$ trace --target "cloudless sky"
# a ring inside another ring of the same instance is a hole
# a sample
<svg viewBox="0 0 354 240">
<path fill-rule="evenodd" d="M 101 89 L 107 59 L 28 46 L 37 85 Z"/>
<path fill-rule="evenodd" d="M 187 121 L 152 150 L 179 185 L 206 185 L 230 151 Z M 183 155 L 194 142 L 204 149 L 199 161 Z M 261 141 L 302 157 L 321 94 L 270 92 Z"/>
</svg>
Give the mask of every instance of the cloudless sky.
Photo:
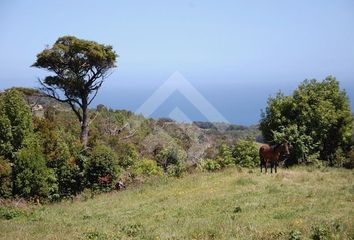
<svg viewBox="0 0 354 240">
<path fill-rule="evenodd" d="M 36 54 L 54 43 L 58 37 L 65 35 L 74 35 L 78 37 L 112 45 L 119 55 L 118 67 L 107 80 L 94 104 L 102 103 L 112 108 L 135 110 L 177 70 L 230 122 L 242 124 L 254 124 L 258 122 L 261 109 L 265 108 L 268 97 L 281 90 L 289 95 L 300 82 L 307 78 L 323 79 L 328 75 L 334 75 L 346 90 L 353 106 L 354 94 L 354 0 L 304 0 L 252 1 L 222 0 L 218 1 L 198 0 L 114 0 L 110 1 L 70 0 L 21 0 L 0 0 L 0 89 L 16 86 L 38 87 L 37 78 L 45 76 L 46 71 L 29 67 L 35 60 Z M 183 94 L 175 93 L 152 115 L 156 117 L 166 116 L 178 106 L 191 120 L 205 120 L 200 112 L 184 99 Z"/>
</svg>

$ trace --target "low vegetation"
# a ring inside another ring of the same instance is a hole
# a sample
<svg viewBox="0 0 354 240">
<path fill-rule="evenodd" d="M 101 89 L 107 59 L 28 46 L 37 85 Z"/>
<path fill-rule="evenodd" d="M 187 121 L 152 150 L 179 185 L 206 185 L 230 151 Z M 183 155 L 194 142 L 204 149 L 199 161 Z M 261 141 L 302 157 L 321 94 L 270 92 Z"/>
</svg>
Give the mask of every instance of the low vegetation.
<svg viewBox="0 0 354 240">
<path fill-rule="evenodd" d="M 155 178 L 148 180 L 145 184 L 129 188 L 123 191 L 102 194 L 95 196 L 82 194 L 71 201 L 39 206 L 23 205 L 14 209 L 11 204 L 4 204 L 0 209 L 0 239 L 11 239 L 352 239 L 354 235 L 354 174 L 350 170 L 330 168 L 315 169 L 314 167 L 283 169 L 276 175 L 264 175 L 253 169 L 239 169 L 233 167 L 214 173 L 196 173 L 180 178 Z"/>
</svg>

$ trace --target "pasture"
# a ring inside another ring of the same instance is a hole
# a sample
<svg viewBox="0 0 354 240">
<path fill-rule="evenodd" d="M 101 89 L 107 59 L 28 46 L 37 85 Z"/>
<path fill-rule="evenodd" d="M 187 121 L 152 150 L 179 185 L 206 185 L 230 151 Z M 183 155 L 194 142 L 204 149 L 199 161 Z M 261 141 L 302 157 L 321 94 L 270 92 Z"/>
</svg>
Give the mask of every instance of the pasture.
<svg viewBox="0 0 354 240">
<path fill-rule="evenodd" d="M 162 239 L 306 239 L 320 237 L 327 237 L 333 239 L 354 239 L 354 171 L 342 169 L 317 169 L 305 168 L 279 169 L 277 174 L 260 174 L 258 170 L 238 169 L 234 167 L 215 173 L 195 173 L 179 179 L 172 178 L 152 179 L 141 185 L 129 188 L 123 191 L 98 195 L 92 198 L 84 194 L 77 200 L 39 206 L 25 206 L 15 209 L 2 206 L 0 214 L 0 239 Z"/>
</svg>

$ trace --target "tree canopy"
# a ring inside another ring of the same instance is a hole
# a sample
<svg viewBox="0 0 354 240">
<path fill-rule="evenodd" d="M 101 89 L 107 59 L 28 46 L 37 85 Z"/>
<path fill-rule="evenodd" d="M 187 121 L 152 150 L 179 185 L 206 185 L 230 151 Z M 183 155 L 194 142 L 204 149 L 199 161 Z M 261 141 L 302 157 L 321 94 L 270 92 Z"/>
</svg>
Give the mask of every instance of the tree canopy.
<svg viewBox="0 0 354 240">
<path fill-rule="evenodd" d="M 345 91 L 340 89 L 338 81 L 333 76 L 329 76 L 322 81 L 312 80 L 304 80 L 290 97 L 279 92 L 275 97 L 270 97 L 268 101 L 268 105 L 265 112 L 262 112 L 260 123 L 260 129 L 266 142 L 277 143 L 286 138 L 291 142 L 293 146 L 291 160 L 295 162 L 308 159 L 312 156 L 319 157 L 324 160 L 333 160 L 333 155 L 340 149 L 345 150 L 350 142 L 352 131 L 352 119 L 349 100 Z"/>
<path fill-rule="evenodd" d="M 0 154 L 8 158 L 9 159 L 13 159 L 14 155 L 24 144 L 26 138 L 33 132 L 32 119 L 30 110 L 23 98 L 21 94 L 16 90 L 13 89 L 6 92 L 0 96 Z"/>
<path fill-rule="evenodd" d="M 42 90 L 49 96 L 61 102 L 68 103 L 76 115 L 81 124 L 81 141 L 85 147 L 88 139 L 88 107 L 96 96 L 98 91 L 112 68 L 116 67 L 115 63 L 118 56 L 113 50 L 112 46 L 100 44 L 93 41 L 79 39 L 73 36 L 65 36 L 59 38 L 51 48 L 47 48 L 37 55 L 37 61 L 31 66 L 46 69 L 55 74 L 48 76 L 43 80 L 39 80 L 42 86 Z"/>
</svg>

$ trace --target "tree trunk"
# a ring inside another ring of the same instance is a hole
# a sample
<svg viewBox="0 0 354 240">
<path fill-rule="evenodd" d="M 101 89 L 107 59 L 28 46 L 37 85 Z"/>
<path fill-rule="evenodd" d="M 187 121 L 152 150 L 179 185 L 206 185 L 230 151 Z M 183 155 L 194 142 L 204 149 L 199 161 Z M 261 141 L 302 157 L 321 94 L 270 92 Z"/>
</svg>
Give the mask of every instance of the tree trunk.
<svg viewBox="0 0 354 240">
<path fill-rule="evenodd" d="M 82 108 L 83 113 L 82 114 L 81 130 L 80 137 L 80 141 L 85 149 L 87 148 L 88 138 L 88 134 L 89 130 L 88 125 L 88 105 L 84 101 Z"/>
</svg>

